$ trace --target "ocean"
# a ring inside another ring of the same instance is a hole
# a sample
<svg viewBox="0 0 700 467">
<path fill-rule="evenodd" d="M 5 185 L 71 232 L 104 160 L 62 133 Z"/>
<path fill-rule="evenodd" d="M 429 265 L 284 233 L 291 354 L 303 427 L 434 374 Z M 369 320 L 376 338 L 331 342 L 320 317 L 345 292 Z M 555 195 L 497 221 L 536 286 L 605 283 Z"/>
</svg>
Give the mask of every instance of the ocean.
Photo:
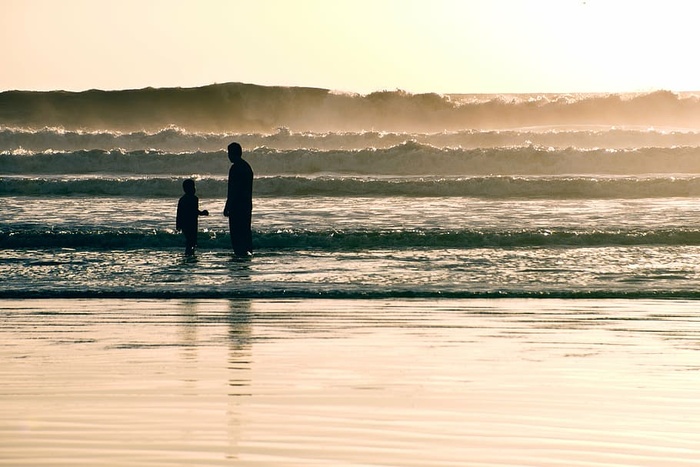
<svg viewBox="0 0 700 467">
<path fill-rule="evenodd" d="M 69 92 L 0 92 L 0 465 L 384 465 L 388 466 L 465 465 L 693 465 L 700 458 L 697 402 L 700 268 L 700 93 L 473 95 L 412 94 L 398 90 L 361 95 L 308 88 L 269 87 L 228 82 L 199 88 Z M 255 173 L 253 209 L 253 257 L 237 258 L 231 251 L 224 206 L 229 163 L 225 146 L 237 140 Z M 198 251 L 193 258 L 184 256 L 184 237 L 174 229 L 177 204 L 184 178 L 194 178 L 201 206 L 211 214 L 200 218 Z"/>
<path fill-rule="evenodd" d="M 7 92 L 0 95 L 0 198 L 1 296 L 8 297 L 374 297 L 697 297 L 700 246 L 700 131 L 697 123 L 700 107 L 697 95 L 662 92 L 634 95 L 413 95 L 400 91 L 357 96 L 303 88 L 268 88 L 237 83 L 200 88 L 40 93 Z M 253 225 L 255 260 L 243 263 L 231 257 L 226 218 L 222 216 L 229 163 L 225 150 L 230 141 L 239 141 L 255 172 Z M 174 230 L 175 209 L 184 178 L 195 178 L 201 207 L 213 215 L 201 219 L 197 259 L 183 259 L 184 238 Z"/>
</svg>

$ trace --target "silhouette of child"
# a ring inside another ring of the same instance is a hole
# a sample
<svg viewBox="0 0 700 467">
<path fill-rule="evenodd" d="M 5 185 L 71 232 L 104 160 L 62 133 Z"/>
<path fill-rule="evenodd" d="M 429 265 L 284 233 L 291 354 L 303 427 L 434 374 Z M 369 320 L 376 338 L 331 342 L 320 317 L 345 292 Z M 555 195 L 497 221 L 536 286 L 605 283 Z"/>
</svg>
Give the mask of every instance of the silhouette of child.
<svg viewBox="0 0 700 467">
<path fill-rule="evenodd" d="M 197 244 L 198 220 L 198 216 L 209 216 L 208 210 L 199 211 L 199 200 L 195 193 L 196 192 L 194 179 L 186 179 L 182 184 L 184 193 L 179 200 L 178 204 L 176 222 L 176 230 L 181 230 L 185 237 L 185 255 L 190 256 L 194 255 L 194 251 Z"/>
</svg>

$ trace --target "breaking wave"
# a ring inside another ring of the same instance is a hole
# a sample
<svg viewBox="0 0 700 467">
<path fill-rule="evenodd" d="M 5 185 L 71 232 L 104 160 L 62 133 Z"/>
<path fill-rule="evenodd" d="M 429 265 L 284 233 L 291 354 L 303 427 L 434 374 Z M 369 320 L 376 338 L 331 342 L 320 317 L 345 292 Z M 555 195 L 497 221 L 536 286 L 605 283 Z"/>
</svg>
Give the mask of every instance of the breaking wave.
<svg viewBox="0 0 700 467">
<path fill-rule="evenodd" d="M 700 229 L 622 230 L 552 230 L 548 229 L 528 230 L 326 230 L 317 231 L 289 229 L 254 233 L 254 246 L 256 250 L 315 249 L 330 251 L 349 251 L 379 249 L 392 249 L 397 250 L 421 248 L 442 249 L 564 247 L 576 248 L 645 245 L 700 245 Z M 33 229 L 0 227 L 0 249 L 17 248 L 73 248 L 107 250 L 122 249 L 159 249 L 182 248 L 183 242 L 181 234 L 171 230 L 137 229 L 115 230 L 107 228 L 101 229 Z M 210 230 L 199 233 L 199 249 L 230 249 L 230 240 L 227 232 Z"/>
<path fill-rule="evenodd" d="M 700 176 L 672 177 L 651 176 L 647 177 L 615 177 L 585 176 L 537 177 L 497 176 L 453 178 L 432 177 L 390 178 L 270 176 L 256 178 L 254 188 L 254 196 L 277 197 L 326 196 L 331 197 L 448 197 L 501 198 L 590 199 L 700 197 Z M 98 196 L 148 198 L 175 198 L 181 194 L 182 177 L 0 177 L 0 196 Z M 227 181 L 221 177 L 215 178 L 199 177 L 197 181 L 198 193 L 205 198 L 226 198 Z"/>
<path fill-rule="evenodd" d="M 0 127 L 0 152 L 17 153 L 66 152 L 84 150 L 121 151 L 132 152 L 147 149 L 153 152 L 176 153 L 219 152 L 234 140 L 240 142 L 244 148 L 251 149 L 263 147 L 279 150 L 305 149 L 329 151 L 334 150 L 355 150 L 367 148 L 386 149 L 412 141 L 425 146 L 466 149 L 485 148 L 542 147 L 588 149 L 606 148 L 611 149 L 690 147 L 700 147 L 700 130 L 672 129 L 648 127 L 613 127 L 590 125 L 579 125 L 571 128 L 553 127 L 540 127 L 505 130 L 484 130 L 472 129 L 431 133 L 384 132 L 376 131 L 315 133 L 311 132 L 293 132 L 286 128 L 278 128 L 269 133 L 199 133 L 172 126 L 152 132 L 125 132 L 102 130 L 68 130 L 56 127 L 47 127 L 39 129 Z"/>
<path fill-rule="evenodd" d="M 239 83 L 225 83 L 193 88 L 153 88 L 114 91 L 92 90 L 80 92 L 53 91 L 49 92 L 11 91 L 0 93 L 0 125 L 32 128 L 61 127 L 70 130 L 158 131 L 172 125 L 192 131 L 215 132 L 271 132 L 281 126 L 300 132 L 379 131 L 420 132 L 451 131 L 469 129 L 497 129 L 557 125 L 633 125 L 700 128 L 700 101 L 694 94 L 678 94 L 666 91 L 637 94 L 591 94 L 465 95 L 411 94 L 400 90 L 377 92 L 365 95 L 336 93 L 326 89 L 295 87 L 270 87 Z"/>
<path fill-rule="evenodd" d="M 559 149 L 537 146 L 465 149 L 461 148 L 441 148 L 413 142 L 408 142 L 385 149 L 370 148 L 355 150 L 326 150 L 301 149 L 281 150 L 263 147 L 246 152 L 246 158 L 254 168 L 256 175 L 317 175 L 328 174 L 401 176 L 546 175 L 589 174 L 609 174 L 613 175 L 662 173 L 667 174 L 700 173 L 700 147 L 683 147 L 624 149 Z M 158 151 L 88 150 L 34 153 L 18 150 L 0 153 L 0 166 L 3 174 L 61 174 L 226 175 L 230 164 L 224 151 L 172 153 Z"/>
</svg>

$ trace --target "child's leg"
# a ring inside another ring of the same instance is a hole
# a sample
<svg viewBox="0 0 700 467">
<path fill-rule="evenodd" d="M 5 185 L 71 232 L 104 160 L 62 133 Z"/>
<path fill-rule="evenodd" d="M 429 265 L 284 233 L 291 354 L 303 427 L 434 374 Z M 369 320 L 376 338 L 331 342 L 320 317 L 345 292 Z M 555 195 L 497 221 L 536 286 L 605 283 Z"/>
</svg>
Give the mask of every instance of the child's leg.
<svg viewBox="0 0 700 467">
<path fill-rule="evenodd" d="M 196 245 L 197 235 L 196 231 L 183 231 L 185 238 L 185 255 L 190 256 L 194 255 Z"/>
</svg>

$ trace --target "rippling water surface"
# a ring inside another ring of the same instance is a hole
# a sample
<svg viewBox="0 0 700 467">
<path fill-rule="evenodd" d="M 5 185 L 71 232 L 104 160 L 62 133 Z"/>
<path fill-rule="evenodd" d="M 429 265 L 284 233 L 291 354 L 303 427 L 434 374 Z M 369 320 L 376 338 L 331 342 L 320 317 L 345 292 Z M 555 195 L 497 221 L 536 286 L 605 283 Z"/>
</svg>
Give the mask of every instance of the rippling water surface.
<svg viewBox="0 0 700 467">
<path fill-rule="evenodd" d="M 289 296 L 315 297 L 566 296 L 646 297 L 659 296 L 694 298 L 700 276 L 700 222 L 698 198 L 679 198 L 591 200 L 436 198 L 352 198 L 320 197 L 257 199 L 254 220 L 256 255 L 251 262 L 231 257 L 226 220 L 220 213 L 223 199 L 201 200 L 201 205 L 212 213 L 200 220 L 199 255 L 194 259 L 182 258 L 182 237 L 173 230 L 175 200 L 156 199 L 64 197 L 60 198 L 8 197 L 0 219 L 9 228 L 0 237 L 5 247 L 0 263 L 0 293 L 7 297 L 98 297 L 102 295 L 128 297 L 266 297 Z"/>
<path fill-rule="evenodd" d="M 608 300 L 91 300 L 0 300 L 0 399 L 0 465 L 390 465 L 394 466 L 459 465 L 693 465 L 700 455 L 697 395 L 700 324 L 693 301 Z"/>
</svg>

